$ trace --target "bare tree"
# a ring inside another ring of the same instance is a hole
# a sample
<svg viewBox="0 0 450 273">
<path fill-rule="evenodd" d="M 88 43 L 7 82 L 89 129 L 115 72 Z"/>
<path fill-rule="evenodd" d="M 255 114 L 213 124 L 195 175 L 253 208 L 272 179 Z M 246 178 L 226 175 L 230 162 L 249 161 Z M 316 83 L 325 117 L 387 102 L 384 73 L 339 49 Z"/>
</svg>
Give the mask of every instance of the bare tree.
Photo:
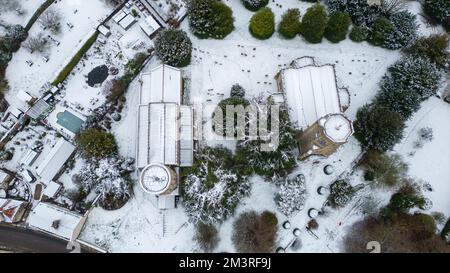
<svg viewBox="0 0 450 273">
<path fill-rule="evenodd" d="M 23 47 L 27 49 L 32 53 L 36 51 L 41 52 L 43 52 L 47 47 L 47 42 L 45 38 L 43 37 L 43 33 L 39 33 L 39 34 L 32 36 L 28 37 L 28 39 L 23 43 Z"/>
<path fill-rule="evenodd" d="M 47 11 L 43 13 L 39 19 L 39 22 L 44 29 L 49 29 L 53 34 L 59 33 L 60 29 L 61 21 L 61 15 L 60 11 L 54 8 L 51 8 L 47 10 Z"/>
</svg>

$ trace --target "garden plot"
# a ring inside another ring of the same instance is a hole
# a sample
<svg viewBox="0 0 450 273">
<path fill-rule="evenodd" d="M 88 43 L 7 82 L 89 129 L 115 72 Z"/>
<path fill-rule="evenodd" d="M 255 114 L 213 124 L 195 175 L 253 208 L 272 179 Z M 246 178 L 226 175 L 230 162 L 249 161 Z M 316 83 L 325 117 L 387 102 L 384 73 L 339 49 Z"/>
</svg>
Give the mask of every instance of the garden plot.
<svg viewBox="0 0 450 273">
<path fill-rule="evenodd" d="M 4 8 L 4 9 L 0 8 L 1 15 L 0 22 L 10 25 L 17 24 L 25 26 L 31 18 L 36 10 L 46 1 L 44 0 L 5 0 L 2 2 L 10 1 L 8 9 Z M 19 11 L 15 10 L 19 8 Z"/>
<path fill-rule="evenodd" d="M 42 32 L 44 36 L 51 35 L 54 40 L 48 39 L 48 49 L 42 54 L 36 52 L 32 54 L 26 49 L 22 47 L 13 57 L 6 72 L 6 77 L 10 83 L 11 89 L 6 96 L 9 101 L 14 102 L 13 98 L 19 90 L 23 90 L 33 95 L 38 97 L 42 94 L 41 89 L 45 84 L 54 80 L 59 72 L 65 65 L 75 54 L 84 42 L 88 36 L 90 36 L 98 25 L 100 21 L 113 10 L 100 0 L 89 1 L 89 6 L 82 1 L 72 0 L 62 0 L 51 6 L 61 13 L 61 32 L 56 35 L 52 34 L 48 31 L 44 31 L 38 21 L 30 31 L 30 36 L 37 35 Z M 29 60 L 34 63 L 31 67 L 25 62 Z M 42 57 L 49 57 L 47 63 Z M 71 28 L 66 23 L 72 24 L 75 27 Z M 58 47 L 55 41 L 60 42 Z"/>
</svg>

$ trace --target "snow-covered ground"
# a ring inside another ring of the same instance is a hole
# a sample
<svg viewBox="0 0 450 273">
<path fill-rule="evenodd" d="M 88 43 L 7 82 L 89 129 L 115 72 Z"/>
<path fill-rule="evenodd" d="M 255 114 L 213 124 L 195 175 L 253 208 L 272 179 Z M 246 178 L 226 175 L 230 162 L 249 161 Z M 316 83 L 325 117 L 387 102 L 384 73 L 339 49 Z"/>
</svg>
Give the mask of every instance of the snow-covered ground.
<svg viewBox="0 0 450 273">
<path fill-rule="evenodd" d="M 13 25 L 14 24 L 18 24 L 24 26 L 28 23 L 31 18 L 36 10 L 46 1 L 44 0 L 21 0 L 16 2 L 20 3 L 19 4 L 18 6 L 21 13 L 19 14 L 16 10 L 12 10 L 4 11 L 1 15 L 0 22 Z"/>
</svg>

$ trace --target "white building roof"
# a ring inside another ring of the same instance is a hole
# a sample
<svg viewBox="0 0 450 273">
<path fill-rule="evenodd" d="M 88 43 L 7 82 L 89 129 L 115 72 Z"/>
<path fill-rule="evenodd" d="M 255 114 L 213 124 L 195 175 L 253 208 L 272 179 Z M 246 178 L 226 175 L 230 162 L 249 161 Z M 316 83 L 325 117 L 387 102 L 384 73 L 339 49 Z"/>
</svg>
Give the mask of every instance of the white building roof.
<svg viewBox="0 0 450 273">
<path fill-rule="evenodd" d="M 17 98 L 23 102 L 26 103 L 27 103 L 34 99 L 33 98 L 30 94 L 22 90 L 20 90 L 17 94 Z"/>
<path fill-rule="evenodd" d="M 111 35 L 111 33 L 110 29 L 103 25 L 101 25 L 98 27 L 98 31 L 103 35 L 107 37 Z"/>
<path fill-rule="evenodd" d="M 117 23 L 118 23 L 124 18 L 128 15 L 122 10 L 123 11 L 121 11 L 113 17 L 113 20 Z"/>
<path fill-rule="evenodd" d="M 82 220 L 82 216 L 60 207 L 56 206 L 46 203 L 41 202 L 31 212 L 27 222 L 31 226 L 38 229 L 55 235 L 61 238 L 68 240 L 72 240 L 76 231 L 80 224 Z M 59 227 L 54 229 L 53 225 L 54 221 L 59 221 Z"/>
<path fill-rule="evenodd" d="M 334 114 L 336 115 L 331 115 L 320 120 L 320 124 L 324 129 L 324 131 L 328 138 L 336 143 L 343 143 L 347 142 L 349 138 L 353 133 L 353 127 L 352 122 L 348 119 L 342 114 Z"/>
<path fill-rule="evenodd" d="M 192 166 L 194 161 L 193 156 L 194 143 L 193 140 L 193 111 L 192 107 L 188 106 L 181 106 L 180 109 L 180 166 L 183 167 Z"/>
<path fill-rule="evenodd" d="M 55 197 L 57 193 L 58 193 L 62 186 L 62 185 L 53 181 L 51 181 L 46 187 L 44 191 L 43 190 L 43 195 L 44 195 L 49 198 L 51 198 Z"/>
<path fill-rule="evenodd" d="M 341 113 L 341 110 L 334 68 L 332 65 L 318 66 L 309 65 L 298 69 L 292 68 L 283 70 L 281 75 L 287 104 L 290 109 L 290 115 L 292 122 L 297 123 L 300 129 L 307 128 L 316 122 L 321 118 L 331 114 L 336 114 Z"/>
<path fill-rule="evenodd" d="M 181 104 L 182 79 L 180 70 L 176 68 L 166 65 L 162 65 L 155 68 L 148 74 L 144 74 L 141 76 L 142 84 L 140 98 L 140 104 L 156 103 L 161 102 Z"/>
<path fill-rule="evenodd" d="M 61 138 L 52 149 L 50 152 L 40 164 L 37 168 L 36 173 L 41 178 L 42 182 L 46 184 L 50 183 L 76 149 L 72 144 Z"/>
<path fill-rule="evenodd" d="M 140 23 L 141 30 L 142 29 L 145 33 L 146 35 L 150 37 L 151 36 L 157 31 L 160 29 L 161 29 L 161 27 L 157 21 L 151 16 L 149 16 L 145 18 L 145 20 Z"/>
<path fill-rule="evenodd" d="M 119 24 L 122 28 L 126 30 L 136 22 L 136 20 L 131 14 L 127 14 L 122 20 L 120 20 Z"/>
<path fill-rule="evenodd" d="M 20 163 L 29 166 L 31 166 L 38 157 L 41 154 L 31 149 L 29 149 L 25 151 L 23 156 L 21 159 Z"/>
</svg>

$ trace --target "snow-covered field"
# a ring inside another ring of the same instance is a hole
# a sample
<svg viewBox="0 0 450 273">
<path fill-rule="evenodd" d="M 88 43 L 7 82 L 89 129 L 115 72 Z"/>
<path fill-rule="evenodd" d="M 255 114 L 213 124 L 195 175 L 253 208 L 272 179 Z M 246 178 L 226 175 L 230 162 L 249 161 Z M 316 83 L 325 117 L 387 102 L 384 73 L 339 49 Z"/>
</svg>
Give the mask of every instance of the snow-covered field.
<svg viewBox="0 0 450 273">
<path fill-rule="evenodd" d="M 36 10 L 41 6 L 41 4 L 45 2 L 45 0 L 21 0 L 17 2 L 19 3 L 18 7 L 21 11 L 20 15 L 16 10 L 11 10 L 5 11 L 2 13 L 0 22 L 4 22 L 6 24 L 18 24 L 24 26 L 26 25 L 33 15 Z"/>
</svg>

